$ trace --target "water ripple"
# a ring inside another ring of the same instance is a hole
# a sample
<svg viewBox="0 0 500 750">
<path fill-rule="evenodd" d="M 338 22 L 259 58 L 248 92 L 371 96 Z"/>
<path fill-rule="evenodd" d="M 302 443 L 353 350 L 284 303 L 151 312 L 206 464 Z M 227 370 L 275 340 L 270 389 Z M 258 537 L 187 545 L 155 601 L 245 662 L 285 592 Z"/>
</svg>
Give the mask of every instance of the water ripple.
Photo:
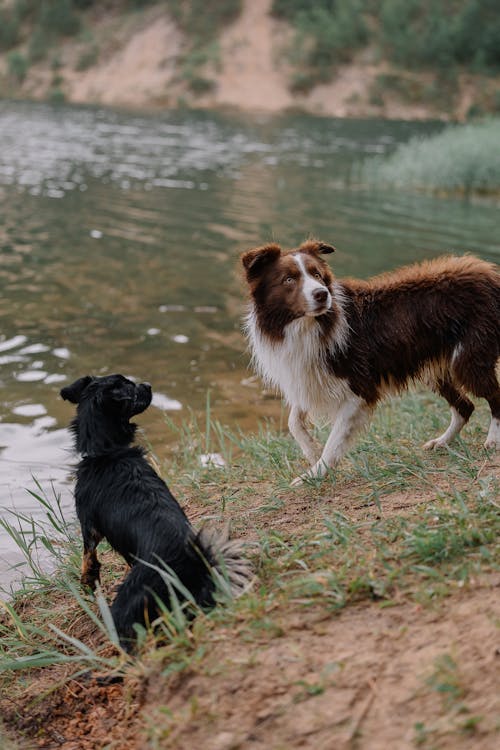
<svg viewBox="0 0 500 750">
<path fill-rule="evenodd" d="M 35 195 L 42 194 L 52 198 L 62 198 L 67 192 L 86 189 L 89 179 L 107 179 L 127 190 L 133 184 L 140 183 L 149 189 L 156 187 L 171 189 L 207 189 L 202 177 L 203 172 L 217 170 L 234 176 L 249 157 L 261 159 L 263 164 L 274 166 L 285 161 L 294 161 L 303 166 L 320 169 L 325 165 L 319 156 L 343 152 L 383 152 L 392 146 L 393 140 L 384 133 L 373 134 L 366 143 L 360 143 L 359 132 L 348 138 L 334 120 L 327 132 L 318 131 L 313 135 L 303 128 L 276 129 L 271 140 L 263 139 L 258 129 L 247 126 L 236 130 L 225 123 L 186 116 L 183 121 L 166 122 L 159 117 L 149 118 L 130 115 L 119 115 L 111 111 L 80 108 L 64 108 L 64 117 L 59 109 L 42 104 L 0 103 L 0 136 L 3 146 L 0 156 L 0 185 L 15 185 Z"/>
</svg>

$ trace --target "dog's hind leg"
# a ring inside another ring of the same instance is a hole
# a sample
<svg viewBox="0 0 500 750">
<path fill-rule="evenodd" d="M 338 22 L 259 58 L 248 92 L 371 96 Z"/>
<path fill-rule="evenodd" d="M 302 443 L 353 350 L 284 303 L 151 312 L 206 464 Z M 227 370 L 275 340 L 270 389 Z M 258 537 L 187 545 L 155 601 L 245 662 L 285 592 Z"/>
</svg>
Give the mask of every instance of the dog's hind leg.
<svg viewBox="0 0 500 750">
<path fill-rule="evenodd" d="M 487 333 L 478 341 L 474 340 L 470 346 L 461 346 L 453 363 L 454 371 L 454 376 L 460 384 L 476 397 L 486 399 L 491 409 L 491 421 L 484 447 L 490 449 L 500 449 L 500 385 L 498 372 L 500 349 L 500 339 L 497 325 L 488 337 Z"/>
<path fill-rule="evenodd" d="M 497 375 L 498 371 L 497 367 L 500 362 L 497 358 L 491 363 L 489 371 L 485 375 L 483 382 L 476 395 L 484 397 L 488 402 L 491 412 L 491 419 L 488 434 L 484 446 L 488 450 L 500 450 L 500 383 Z"/>
<path fill-rule="evenodd" d="M 321 447 L 308 431 L 306 425 L 307 413 L 296 406 L 292 406 L 289 414 L 288 425 L 290 432 L 300 447 L 304 455 L 311 465 L 315 464 L 321 454 Z"/>
<path fill-rule="evenodd" d="M 487 399 L 491 412 L 491 420 L 487 437 L 483 447 L 490 449 L 500 449 L 500 385 L 497 373 L 497 367 L 499 363 L 500 340 L 492 338 L 488 340 L 486 336 L 475 348 L 462 347 L 454 363 L 455 375 L 461 384 L 476 397 Z"/>
<path fill-rule="evenodd" d="M 437 390 L 449 403 L 451 410 L 451 420 L 449 425 L 445 432 L 438 437 L 430 440 L 423 445 L 424 450 L 431 450 L 449 445 L 460 432 L 469 419 L 474 409 L 473 403 L 464 395 L 459 392 L 449 379 L 442 379 L 437 382 Z"/>
<path fill-rule="evenodd" d="M 500 384 L 499 380 L 500 368 L 500 359 L 495 359 L 490 371 L 490 376 L 487 382 L 486 390 L 490 391 L 483 394 L 490 407 L 491 413 L 491 418 L 490 427 L 488 431 L 488 435 L 483 446 L 488 450 L 500 450 Z"/>
<path fill-rule="evenodd" d="M 129 652 L 133 650 L 135 639 L 134 624 L 148 625 L 156 618 L 158 610 L 155 600 L 154 593 L 168 605 L 168 591 L 157 572 L 138 562 L 132 568 L 118 589 L 118 592 L 111 606 L 111 611 L 115 625 L 122 647 Z"/>
<path fill-rule="evenodd" d="M 491 410 L 491 421 L 487 437 L 484 446 L 487 449 L 500 450 L 500 386 L 495 393 L 487 397 L 488 402 Z"/>
<path fill-rule="evenodd" d="M 82 534 L 84 547 L 80 582 L 82 586 L 87 586 L 94 590 L 100 578 L 100 563 L 97 557 L 97 546 L 102 538 L 93 527 L 85 527 L 82 523 Z"/>
</svg>

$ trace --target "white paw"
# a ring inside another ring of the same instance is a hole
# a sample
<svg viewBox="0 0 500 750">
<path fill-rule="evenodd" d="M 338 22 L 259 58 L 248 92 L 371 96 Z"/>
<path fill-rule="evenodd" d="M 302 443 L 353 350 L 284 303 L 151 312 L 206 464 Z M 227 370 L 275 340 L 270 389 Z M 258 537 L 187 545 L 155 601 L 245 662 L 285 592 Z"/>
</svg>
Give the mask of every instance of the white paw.
<svg viewBox="0 0 500 750">
<path fill-rule="evenodd" d="M 484 446 L 487 450 L 500 450 L 500 419 L 496 417 L 492 417 L 492 418 L 487 436 Z"/>
<path fill-rule="evenodd" d="M 430 440 L 423 445 L 423 450 L 434 450 L 446 447 L 448 443 L 440 438 L 436 438 L 431 440 Z"/>
<path fill-rule="evenodd" d="M 485 441 L 484 445 L 485 449 L 490 450 L 500 450 L 500 438 L 498 439 L 497 440 L 494 436 L 493 438 L 489 438 Z"/>
<path fill-rule="evenodd" d="M 296 487 L 300 486 L 309 481 L 318 480 L 323 478 L 327 474 L 328 470 L 324 462 L 323 461 L 319 461 L 312 466 L 309 470 L 293 480 L 290 487 Z"/>
</svg>

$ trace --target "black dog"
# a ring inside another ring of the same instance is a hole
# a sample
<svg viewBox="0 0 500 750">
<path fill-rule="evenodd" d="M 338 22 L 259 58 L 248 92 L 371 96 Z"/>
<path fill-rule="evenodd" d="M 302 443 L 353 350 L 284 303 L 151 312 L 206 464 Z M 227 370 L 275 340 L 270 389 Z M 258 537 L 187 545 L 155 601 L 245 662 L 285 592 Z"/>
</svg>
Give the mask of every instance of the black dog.
<svg viewBox="0 0 500 750">
<path fill-rule="evenodd" d="M 75 494 L 76 510 L 81 526 L 84 547 L 81 583 L 94 589 L 99 578 L 100 564 L 95 550 L 101 539 L 106 538 L 112 547 L 124 557 L 131 569 L 118 591 L 111 610 L 120 641 L 125 648 L 131 648 L 134 636 L 133 623 L 151 623 L 158 614 L 157 599 L 169 606 L 170 596 L 164 578 L 146 563 L 160 568 L 168 566 L 191 594 L 196 604 L 203 608 L 214 607 L 215 583 L 212 568 L 226 573 L 234 596 L 244 591 L 250 577 L 250 565 L 240 556 L 241 544 L 213 531 L 195 532 L 185 514 L 163 481 L 146 460 L 142 447 L 131 446 L 137 426 L 129 422 L 130 418 L 146 410 L 152 399 L 151 386 L 147 383 L 137 384 L 119 374 L 97 378 L 86 375 L 60 391 L 62 398 L 78 405 L 76 417 L 71 424 L 77 451 L 83 455 L 78 465 Z"/>
</svg>

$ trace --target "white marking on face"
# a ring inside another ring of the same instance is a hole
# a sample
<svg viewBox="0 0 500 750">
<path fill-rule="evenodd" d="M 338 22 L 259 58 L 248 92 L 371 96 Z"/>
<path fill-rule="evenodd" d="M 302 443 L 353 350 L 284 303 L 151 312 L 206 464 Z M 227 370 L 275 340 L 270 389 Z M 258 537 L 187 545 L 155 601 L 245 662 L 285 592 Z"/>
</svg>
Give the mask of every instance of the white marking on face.
<svg viewBox="0 0 500 750">
<path fill-rule="evenodd" d="M 292 255 L 302 275 L 302 291 L 306 304 L 306 308 L 305 315 L 316 316 L 323 313 L 330 308 L 332 302 L 331 295 L 329 291 L 323 282 L 316 279 L 307 271 L 304 261 L 300 253 Z M 315 298 L 314 293 L 320 290 L 326 291 L 327 297 L 323 300 Z"/>
</svg>

